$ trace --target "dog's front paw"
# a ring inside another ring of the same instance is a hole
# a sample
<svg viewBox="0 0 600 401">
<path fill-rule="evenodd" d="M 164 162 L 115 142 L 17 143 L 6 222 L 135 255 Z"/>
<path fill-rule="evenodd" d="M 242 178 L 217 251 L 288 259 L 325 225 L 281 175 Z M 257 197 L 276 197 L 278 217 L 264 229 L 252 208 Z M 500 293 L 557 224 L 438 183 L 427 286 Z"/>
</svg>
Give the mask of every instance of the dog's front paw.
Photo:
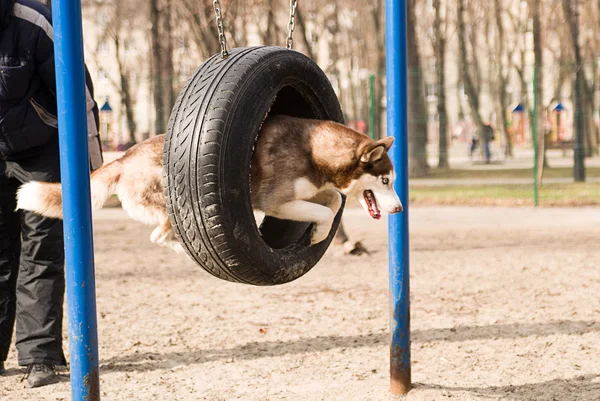
<svg viewBox="0 0 600 401">
<path fill-rule="evenodd" d="M 185 253 L 185 251 L 182 245 L 177 241 L 170 241 L 167 246 L 173 250 L 177 253 Z"/>
<path fill-rule="evenodd" d="M 331 224 L 326 224 L 320 223 L 322 224 L 314 224 L 311 235 L 311 245 L 314 245 L 319 243 L 325 240 L 328 236 L 331 229 Z"/>
</svg>

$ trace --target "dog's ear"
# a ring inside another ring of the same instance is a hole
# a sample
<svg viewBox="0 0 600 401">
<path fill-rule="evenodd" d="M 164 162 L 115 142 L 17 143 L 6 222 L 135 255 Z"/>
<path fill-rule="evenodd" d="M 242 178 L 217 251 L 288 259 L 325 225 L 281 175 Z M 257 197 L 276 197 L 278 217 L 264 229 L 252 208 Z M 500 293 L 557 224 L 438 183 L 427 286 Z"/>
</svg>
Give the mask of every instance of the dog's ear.
<svg viewBox="0 0 600 401">
<path fill-rule="evenodd" d="M 380 160 L 381 160 L 386 150 L 383 144 L 376 143 L 366 148 L 362 154 L 360 159 L 362 163 L 371 164 L 375 163 Z"/>
<path fill-rule="evenodd" d="M 394 141 L 394 137 L 386 137 L 366 147 L 365 148 L 360 158 L 361 162 L 368 164 L 372 164 L 377 162 L 382 159 L 384 153 L 388 151 L 391 147 Z"/>
<path fill-rule="evenodd" d="M 394 137 L 390 136 L 383 138 L 376 142 L 377 144 L 381 144 L 384 145 L 386 151 L 389 151 L 394 142 Z"/>
</svg>

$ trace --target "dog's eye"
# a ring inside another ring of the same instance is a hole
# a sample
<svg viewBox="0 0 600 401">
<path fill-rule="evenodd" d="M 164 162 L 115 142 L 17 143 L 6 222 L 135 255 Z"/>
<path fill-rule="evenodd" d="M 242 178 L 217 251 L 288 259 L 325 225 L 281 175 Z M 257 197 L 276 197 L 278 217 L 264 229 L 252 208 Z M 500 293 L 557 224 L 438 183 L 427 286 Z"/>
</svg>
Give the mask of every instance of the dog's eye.
<svg viewBox="0 0 600 401">
<path fill-rule="evenodd" d="M 382 182 L 384 185 L 388 185 L 389 183 L 389 178 L 385 177 L 382 178 Z"/>
</svg>

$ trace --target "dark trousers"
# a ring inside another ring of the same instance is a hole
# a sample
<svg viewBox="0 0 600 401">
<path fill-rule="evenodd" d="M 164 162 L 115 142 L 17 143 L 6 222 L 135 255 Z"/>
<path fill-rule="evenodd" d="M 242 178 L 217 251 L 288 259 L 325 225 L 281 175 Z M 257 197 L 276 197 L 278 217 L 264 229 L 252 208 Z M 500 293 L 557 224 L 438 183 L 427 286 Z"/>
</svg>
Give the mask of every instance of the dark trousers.
<svg viewBox="0 0 600 401">
<path fill-rule="evenodd" d="M 484 147 L 486 162 L 490 162 L 491 160 L 491 154 L 490 145 L 491 145 L 489 141 L 485 141 L 484 143 Z"/>
<path fill-rule="evenodd" d="M 0 361 L 6 361 L 16 317 L 16 343 L 19 364 L 43 363 L 53 365 L 66 365 L 62 347 L 62 329 L 64 292 L 65 288 L 63 235 L 62 220 L 46 218 L 28 211 L 15 211 L 16 203 L 16 192 L 20 184 L 31 180 L 54 182 L 60 181 L 58 142 L 52 142 L 32 154 L 26 159 L 15 161 L 0 160 Z"/>
</svg>

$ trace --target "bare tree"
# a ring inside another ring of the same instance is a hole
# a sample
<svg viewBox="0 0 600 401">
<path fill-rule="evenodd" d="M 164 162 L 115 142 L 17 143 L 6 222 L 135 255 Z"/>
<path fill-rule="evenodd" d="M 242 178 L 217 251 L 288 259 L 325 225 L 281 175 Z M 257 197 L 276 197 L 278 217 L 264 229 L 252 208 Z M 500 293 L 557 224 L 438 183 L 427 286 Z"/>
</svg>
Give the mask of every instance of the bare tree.
<svg viewBox="0 0 600 401">
<path fill-rule="evenodd" d="M 96 13 L 103 13 L 106 17 L 106 22 L 102 29 L 104 34 L 98 38 L 100 44 L 108 41 L 113 44 L 115 60 L 119 76 L 117 80 L 113 79 L 105 68 L 103 62 L 97 52 L 92 52 L 92 56 L 96 65 L 104 74 L 115 89 L 119 93 L 121 110 L 125 116 L 129 143 L 136 143 L 135 135 L 137 130 L 137 126 L 134 109 L 135 101 L 133 82 L 134 70 L 133 65 L 137 64 L 137 60 L 127 60 L 126 54 L 128 49 L 134 46 L 131 36 L 131 25 L 135 23 L 137 12 L 142 5 L 134 1 L 128 3 L 113 0 L 98 4 L 85 1 L 82 5 L 89 11 Z"/>
<path fill-rule="evenodd" d="M 585 129 L 583 115 L 583 96 L 585 79 L 585 72 L 582 67 L 581 56 L 581 52 L 579 42 L 578 9 L 574 9 L 574 5 L 571 0 L 563 0 L 563 11 L 568 24 L 571 35 L 575 64 L 576 73 L 574 94 L 575 120 L 574 124 L 576 138 L 574 148 L 574 177 L 575 181 L 585 181 L 585 162 L 584 131 Z"/>
<path fill-rule="evenodd" d="M 417 177 L 426 175 L 429 168 L 427 160 L 427 125 L 428 115 L 424 92 L 423 73 L 416 32 L 416 27 L 417 21 L 415 8 L 417 0 L 409 0 L 407 3 L 407 63 L 409 74 L 408 91 L 409 153 L 409 175 Z"/>
<path fill-rule="evenodd" d="M 543 84 L 544 80 L 542 36 L 541 15 L 541 0 L 533 0 L 530 8 L 533 21 L 533 35 L 535 64 L 534 66 L 536 73 L 536 82 L 535 105 L 537 112 L 534 118 L 536 118 L 537 132 L 533 132 L 537 139 L 538 155 L 538 174 L 537 181 L 539 186 L 542 179 L 544 168 L 547 164 L 545 139 L 545 112 L 543 100 Z"/>
<path fill-rule="evenodd" d="M 163 59 L 164 55 L 161 40 L 160 29 L 161 21 L 160 17 L 159 0 L 149 0 L 150 20 L 150 26 L 152 70 L 152 90 L 154 102 L 155 118 L 155 124 L 154 129 L 156 133 L 160 134 L 166 132 L 166 124 L 165 111 L 166 107 L 165 102 L 163 78 L 163 67 L 164 63 Z"/>
<path fill-rule="evenodd" d="M 267 0 L 267 5 L 266 3 L 267 9 L 266 11 L 267 15 L 267 26 L 265 30 L 263 35 L 263 39 L 265 44 L 275 44 L 276 40 L 279 35 L 279 30 L 275 20 L 275 7 L 274 0 Z"/>
<path fill-rule="evenodd" d="M 374 0 L 371 10 L 371 14 L 373 23 L 373 29 L 375 36 L 376 57 L 375 70 L 376 77 L 375 84 L 375 126 L 373 129 L 375 138 L 381 138 L 383 134 L 381 126 L 383 100 L 385 97 L 385 88 L 384 84 L 386 63 L 385 52 L 385 40 L 384 7 L 383 0 Z M 409 8 L 414 7 L 413 0 L 409 0 L 407 7 Z M 414 34 L 414 25 L 412 28 Z"/>
<path fill-rule="evenodd" d="M 296 11 L 296 16 L 298 27 L 299 27 L 297 35 L 300 35 L 301 40 L 305 50 L 307 56 L 314 60 L 315 56 L 313 49 L 313 45 L 309 41 L 307 33 L 307 29 L 304 17 L 304 13 L 300 5 Z"/>
<path fill-rule="evenodd" d="M 532 121 L 533 113 L 529 96 L 528 83 L 526 75 L 527 61 L 527 40 L 528 20 L 527 16 L 520 15 L 524 7 L 519 7 L 520 13 L 517 15 L 511 15 L 515 29 L 519 38 L 516 48 L 518 53 L 518 61 L 513 66 L 518 75 L 520 86 L 520 102 L 523 106 L 525 110 L 524 114 Z"/>
<path fill-rule="evenodd" d="M 448 151 L 448 116 L 446 104 L 446 75 L 445 70 L 448 29 L 448 8 L 445 1 L 437 0 L 433 0 L 433 5 L 435 12 L 435 16 L 433 26 L 433 47 L 435 55 L 436 65 L 437 110 L 439 123 L 439 145 L 438 168 L 449 168 Z"/>
<path fill-rule="evenodd" d="M 599 150 L 599 133 L 594 121 L 594 115 L 597 103 L 595 94 L 597 85 L 597 80 L 598 70 L 596 61 L 580 65 L 585 71 L 584 76 L 587 78 L 583 87 L 584 123 L 586 151 L 586 156 L 591 157 L 598 154 Z M 581 59 L 594 60 L 600 51 L 600 39 L 598 33 L 597 21 L 596 13 L 598 4 L 594 5 L 590 2 L 580 2 L 579 8 L 582 10 L 579 23 L 581 30 L 592 35 L 587 34 L 582 40 L 581 51 Z"/>
<path fill-rule="evenodd" d="M 197 48 L 201 58 L 206 58 L 218 52 L 220 48 L 217 31 L 214 19 L 214 12 L 211 2 L 200 2 L 193 0 L 180 0 L 181 7 L 183 8 L 188 18 L 186 22 L 189 27 L 188 33 L 192 38 Z"/>
<path fill-rule="evenodd" d="M 174 38 L 172 29 L 173 9 L 173 0 L 166 0 L 166 2 L 162 18 L 163 22 L 163 33 L 162 37 L 165 42 L 162 73 L 163 88 L 162 89 L 164 98 L 163 105 L 164 120 L 168 121 L 173 104 L 174 105 L 176 96 L 174 86 L 175 73 L 173 64 L 174 56 Z"/>
<path fill-rule="evenodd" d="M 496 86 L 498 110 L 500 114 L 501 128 L 503 134 L 505 138 L 506 144 L 505 156 L 513 157 L 513 146 L 511 137 L 508 131 L 509 122 L 507 117 L 508 103 L 508 95 L 507 91 L 509 79 L 509 74 L 510 68 L 505 69 L 505 64 L 509 64 L 511 59 L 507 53 L 506 45 L 506 38 L 503 20 L 504 11 L 501 6 L 500 0 L 494 0 L 494 8 L 496 32 L 496 40 L 495 45 L 496 49 L 495 56 L 495 63 L 497 67 L 497 73 Z"/>
<path fill-rule="evenodd" d="M 465 0 L 457 0 L 457 20 L 458 28 L 459 50 L 459 59 L 461 79 L 464 85 L 464 90 L 467 96 L 471 112 L 472 117 L 479 130 L 483 130 L 484 123 L 480 113 L 480 104 L 479 89 L 474 78 L 480 75 L 477 73 L 473 74 L 469 67 L 467 48 L 467 36 L 465 16 L 466 12 L 465 4 Z M 477 66 L 477 61 L 472 61 L 473 66 Z M 478 68 L 473 67 L 478 72 Z M 472 33 L 471 37 L 476 36 Z"/>
</svg>

